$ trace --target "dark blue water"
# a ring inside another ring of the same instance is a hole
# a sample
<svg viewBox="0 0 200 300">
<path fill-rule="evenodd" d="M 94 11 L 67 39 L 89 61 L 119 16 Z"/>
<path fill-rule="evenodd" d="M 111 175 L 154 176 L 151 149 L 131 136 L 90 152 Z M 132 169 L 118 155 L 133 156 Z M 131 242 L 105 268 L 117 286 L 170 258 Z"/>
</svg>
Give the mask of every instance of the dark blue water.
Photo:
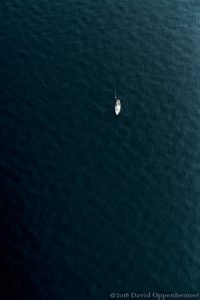
<svg viewBox="0 0 200 300">
<path fill-rule="evenodd" d="M 0 207 L 0 299 L 36 300 L 81 299 L 110 299 L 111 292 L 200 292 L 200 81 L 200 0 L 126 0 L 122 1 L 104 0 L 58 0 L 54 1 L 40 0 L 13 0 L 0 3 Z M 123 109 L 117 118 L 114 113 L 114 92 L 116 88 L 121 99 Z"/>
</svg>

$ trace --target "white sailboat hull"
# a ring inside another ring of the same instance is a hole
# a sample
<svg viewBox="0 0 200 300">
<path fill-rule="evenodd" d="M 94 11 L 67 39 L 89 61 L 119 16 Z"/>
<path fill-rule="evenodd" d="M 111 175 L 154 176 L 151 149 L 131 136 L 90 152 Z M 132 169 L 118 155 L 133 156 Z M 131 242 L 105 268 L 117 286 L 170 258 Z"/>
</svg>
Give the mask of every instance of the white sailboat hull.
<svg viewBox="0 0 200 300">
<path fill-rule="evenodd" d="M 117 100 L 116 104 L 115 105 L 115 114 L 118 115 L 120 113 L 121 109 L 121 105 L 120 100 Z"/>
</svg>

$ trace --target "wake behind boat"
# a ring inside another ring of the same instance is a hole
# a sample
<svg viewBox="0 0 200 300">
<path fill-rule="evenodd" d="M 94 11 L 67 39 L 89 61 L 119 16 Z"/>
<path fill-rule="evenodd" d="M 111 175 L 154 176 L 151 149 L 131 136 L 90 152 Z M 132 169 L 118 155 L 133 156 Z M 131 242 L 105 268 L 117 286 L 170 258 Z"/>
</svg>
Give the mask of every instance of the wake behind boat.
<svg viewBox="0 0 200 300">
<path fill-rule="evenodd" d="M 121 109 L 121 104 L 120 100 L 116 95 L 116 90 L 115 92 L 115 102 L 116 100 L 115 107 L 115 114 L 118 115 L 120 113 Z"/>
</svg>

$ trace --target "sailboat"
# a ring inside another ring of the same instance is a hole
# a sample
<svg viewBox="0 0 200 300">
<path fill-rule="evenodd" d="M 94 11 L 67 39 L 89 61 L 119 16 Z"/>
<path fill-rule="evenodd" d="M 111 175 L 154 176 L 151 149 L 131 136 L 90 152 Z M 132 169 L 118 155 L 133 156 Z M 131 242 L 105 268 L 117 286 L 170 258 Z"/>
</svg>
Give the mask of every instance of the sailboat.
<svg viewBox="0 0 200 300">
<path fill-rule="evenodd" d="M 115 114 L 118 115 L 120 113 L 121 109 L 121 104 L 120 100 L 116 95 L 116 90 L 115 92 L 115 102 L 116 100 L 115 107 Z"/>
</svg>

